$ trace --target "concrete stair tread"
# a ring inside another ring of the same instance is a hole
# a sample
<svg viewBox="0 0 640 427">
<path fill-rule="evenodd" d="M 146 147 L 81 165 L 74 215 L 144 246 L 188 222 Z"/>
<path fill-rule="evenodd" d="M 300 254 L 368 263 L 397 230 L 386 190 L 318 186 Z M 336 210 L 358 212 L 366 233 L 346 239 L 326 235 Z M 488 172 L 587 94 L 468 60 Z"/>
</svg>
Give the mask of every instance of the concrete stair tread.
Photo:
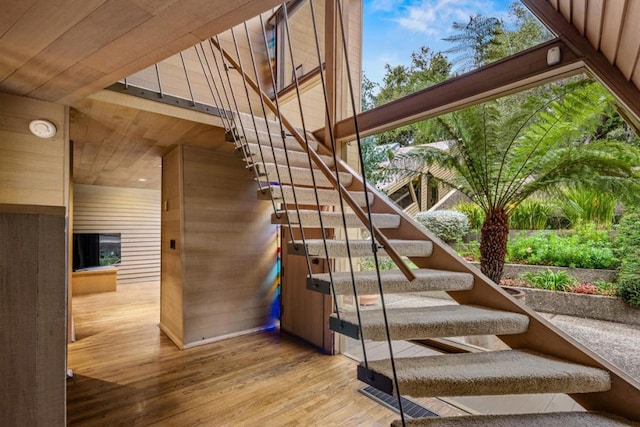
<svg viewBox="0 0 640 427">
<path fill-rule="evenodd" d="M 388 270 L 380 271 L 384 294 L 393 293 L 398 293 L 432 291 L 456 291 L 469 290 L 473 288 L 473 275 L 469 273 L 455 272 L 431 269 L 416 269 L 412 271 L 416 278 L 410 282 L 400 270 Z M 377 275 L 375 271 L 354 272 L 356 286 L 360 295 L 375 294 L 379 292 Z M 353 294 L 351 272 L 334 272 L 332 274 L 336 295 L 349 295 Z M 314 274 L 312 278 L 308 278 L 307 288 L 320 292 L 330 293 L 331 287 L 330 276 L 327 272 L 319 274 Z"/>
<path fill-rule="evenodd" d="M 401 256 L 416 257 L 427 257 L 431 255 L 433 247 L 431 241 L 419 240 L 389 240 L 391 245 Z M 349 240 L 349 246 L 352 257 L 364 257 L 373 256 L 372 240 Z M 346 240 L 326 240 L 329 258 L 348 257 Z M 306 243 L 307 253 L 312 257 L 316 257 L 325 258 L 326 254 L 323 239 L 306 239 Z M 305 248 L 302 241 L 298 241 L 294 243 L 290 241 L 288 245 L 289 254 L 305 255 Z M 387 256 L 383 249 L 378 249 L 378 256 Z"/>
<path fill-rule="evenodd" d="M 313 177 L 315 177 L 316 187 L 333 188 L 328 178 L 318 169 L 313 169 L 313 176 L 309 168 L 299 167 L 291 167 L 290 169 L 282 165 L 276 165 L 272 163 L 265 164 L 259 163 L 256 166 L 259 173 L 266 176 L 266 180 L 272 183 L 278 182 L 280 183 L 311 186 L 313 185 Z M 350 173 L 344 172 L 339 173 L 341 183 L 345 186 L 351 185 L 353 177 Z"/>
<path fill-rule="evenodd" d="M 585 393 L 607 391 L 611 386 L 611 380 L 608 372 L 600 369 L 584 366 L 526 350 L 504 350 L 485 352 L 441 355 L 409 358 L 396 358 L 395 362 L 400 391 L 404 395 L 420 397 L 498 395 L 540 393 Z M 369 361 L 369 365 L 373 378 L 368 376 L 362 364 L 358 365 L 358 378 L 388 393 L 394 392 L 393 374 L 388 360 Z"/>
<path fill-rule="evenodd" d="M 293 224 L 301 224 L 305 227 L 312 228 L 320 228 L 320 221 L 318 211 L 312 210 L 300 210 L 299 213 L 293 210 L 287 211 L 280 211 L 276 214 L 272 214 L 272 224 L 288 224 L 288 219 Z M 379 228 L 398 228 L 402 218 L 396 214 L 377 214 L 373 213 L 372 219 L 375 226 Z M 324 228 L 344 228 L 342 212 L 321 212 L 322 216 L 322 220 Z M 352 228 L 366 228 L 354 213 L 345 213 L 347 227 Z"/>
<path fill-rule="evenodd" d="M 263 158 L 265 163 L 276 163 L 282 165 L 287 165 L 287 158 L 288 156 L 290 166 L 303 167 L 309 168 L 309 160 L 308 155 L 306 152 L 294 150 L 287 150 L 287 152 L 282 148 L 272 147 L 268 145 L 259 145 L 254 143 L 250 143 L 245 145 L 251 155 L 247 160 L 248 162 L 261 163 Z M 324 155 L 320 155 L 321 158 L 326 165 L 333 168 L 334 162 L 332 156 Z"/>
<path fill-rule="evenodd" d="M 400 308 L 390 308 L 386 310 L 392 340 L 414 340 L 432 338 L 480 335 L 506 335 L 526 332 L 529 324 L 529 317 L 521 314 L 467 305 L 447 305 L 443 306 Z M 387 341 L 382 309 L 361 311 L 362 327 L 363 338 L 375 341 Z M 334 312 L 329 319 L 332 330 L 343 333 L 339 328 L 348 332 L 360 330 L 356 312 L 340 312 L 340 321 Z M 360 339 L 359 335 L 352 338 Z"/>
<path fill-rule="evenodd" d="M 607 427 L 640 426 L 640 423 L 630 421 L 614 415 L 598 412 L 552 412 L 546 413 L 506 414 L 484 415 L 475 415 L 455 417 L 441 417 L 406 419 L 404 424 L 408 427 Z M 394 420 L 390 426 L 395 427 L 402 427 L 401 420 Z"/>
</svg>

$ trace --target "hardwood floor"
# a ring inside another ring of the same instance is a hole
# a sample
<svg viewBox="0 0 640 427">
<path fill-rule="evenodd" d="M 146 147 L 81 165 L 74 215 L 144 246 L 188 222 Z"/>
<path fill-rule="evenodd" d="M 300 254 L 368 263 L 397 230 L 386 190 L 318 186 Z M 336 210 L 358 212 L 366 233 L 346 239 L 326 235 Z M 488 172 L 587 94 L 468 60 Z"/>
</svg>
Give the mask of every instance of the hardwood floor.
<svg viewBox="0 0 640 427">
<path fill-rule="evenodd" d="M 355 362 L 343 356 L 326 356 L 307 345 L 275 331 L 249 335 L 182 351 L 176 348 L 157 326 L 159 315 L 159 285 L 155 283 L 136 285 L 121 285 L 116 292 L 74 297 L 74 314 L 77 331 L 77 341 L 69 346 L 69 365 L 75 376 L 67 382 L 68 424 L 75 425 L 242 426 L 247 425 L 276 426 L 388 426 L 397 415 L 356 391 L 364 385 L 355 379 Z M 430 409 L 443 415 L 454 410 L 435 398 Z"/>
</svg>

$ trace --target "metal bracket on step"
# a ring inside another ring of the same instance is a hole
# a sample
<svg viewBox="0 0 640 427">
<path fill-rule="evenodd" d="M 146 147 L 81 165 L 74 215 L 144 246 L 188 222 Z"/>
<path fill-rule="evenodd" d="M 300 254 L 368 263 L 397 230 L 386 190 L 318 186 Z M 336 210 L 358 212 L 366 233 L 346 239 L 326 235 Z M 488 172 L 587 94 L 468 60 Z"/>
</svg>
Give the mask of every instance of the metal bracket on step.
<svg viewBox="0 0 640 427">
<path fill-rule="evenodd" d="M 329 317 L 329 329 L 333 331 L 352 338 L 358 340 L 360 339 L 360 330 L 359 326 L 354 324 L 345 322 L 334 317 Z"/>
<path fill-rule="evenodd" d="M 330 295 L 331 293 L 331 287 L 329 282 L 321 281 L 314 281 L 314 279 L 310 277 L 307 277 L 307 281 L 306 288 L 311 291 L 318 292 L 323 294 Z"/>
<path fill-rule="evenodd" d="M 357 368 L 357 378 L 361 381 L 374 387 L 379 390 L 389 394 L 393 394 L 393 383 L 392 379 L 387 377 L 367 370 L 361 363 Z"/>
<path fill-rule="evenodd" d="M 225 141 L 228 142 L 234 142 L 239 141 L 241 140 L 241 136 L 237 133 L 237 129 L 235 127 L 234 129 L 228 130 L 225 131 Z"/>
</svg>

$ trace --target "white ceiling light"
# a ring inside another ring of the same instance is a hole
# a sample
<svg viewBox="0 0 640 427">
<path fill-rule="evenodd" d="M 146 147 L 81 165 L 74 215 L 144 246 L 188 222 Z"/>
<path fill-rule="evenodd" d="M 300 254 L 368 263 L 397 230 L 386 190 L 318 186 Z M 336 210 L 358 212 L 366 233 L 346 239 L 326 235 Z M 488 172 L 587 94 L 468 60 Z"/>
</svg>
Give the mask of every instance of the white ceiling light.
<svg viewBox="0 0 640 427">
<path fill-rule="evenodd" d="M 29 127 L 30 131 L 36 136 L 40 138 L 50 138 L 56 135 L 57 129 L 55 125 L 51 122 L 47 120 L 41 119 L 31 120 Z"/>
</svg>

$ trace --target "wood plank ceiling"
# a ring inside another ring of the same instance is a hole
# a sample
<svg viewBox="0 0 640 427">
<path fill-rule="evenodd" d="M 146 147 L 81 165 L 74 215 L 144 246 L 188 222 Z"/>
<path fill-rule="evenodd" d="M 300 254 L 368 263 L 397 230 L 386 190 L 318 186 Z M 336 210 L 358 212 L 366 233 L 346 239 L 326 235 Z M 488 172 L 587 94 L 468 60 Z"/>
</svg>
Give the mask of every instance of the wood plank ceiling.
<svg viewBox="0 0 640 427">
<path fill-rule="evenodd" d="M 200 41 L 225 30 L 279 4 L 282 0 L 86 0 L 82 1 L 68 0 L 8 0 L 3 2 L 0 22 L 0 91 L 48 101 L 70 104 L 98 91 L 123 78 L 192 46 Z"/>
<path fill-rule="evenodd" d="M 224 130 L 220 127 L 112 103 L 87 98 L 74 104 L 70 114 L 70 138 L 73 142 L 73 166 L 74 182 L 80 184 L 153 189 L 160 189 L 161 179 L 161 157 L 168 147 L 179 144 L 213 147 L 224 142 Z M 242 164 L 238 157 L 238 165 Z"/>
<path fill-rule="evenodd" d="M 637 33 L 640 26 L 640 2 L 636 0 L 617 0 L 613 1 L 597 0 L 551 0 L 550 2 L 556 11 L 560 12 L 567 22 L 573 24 L 580 34 L 588 39 L 592 47 L 604 54 L 610 64 L 614 65 L 620 70 L 627 80 L 634 82 L 636 86 L 640 87 L 640 68 L 639 64 L 640 52 L 640 38 Z"/>
</svg>

